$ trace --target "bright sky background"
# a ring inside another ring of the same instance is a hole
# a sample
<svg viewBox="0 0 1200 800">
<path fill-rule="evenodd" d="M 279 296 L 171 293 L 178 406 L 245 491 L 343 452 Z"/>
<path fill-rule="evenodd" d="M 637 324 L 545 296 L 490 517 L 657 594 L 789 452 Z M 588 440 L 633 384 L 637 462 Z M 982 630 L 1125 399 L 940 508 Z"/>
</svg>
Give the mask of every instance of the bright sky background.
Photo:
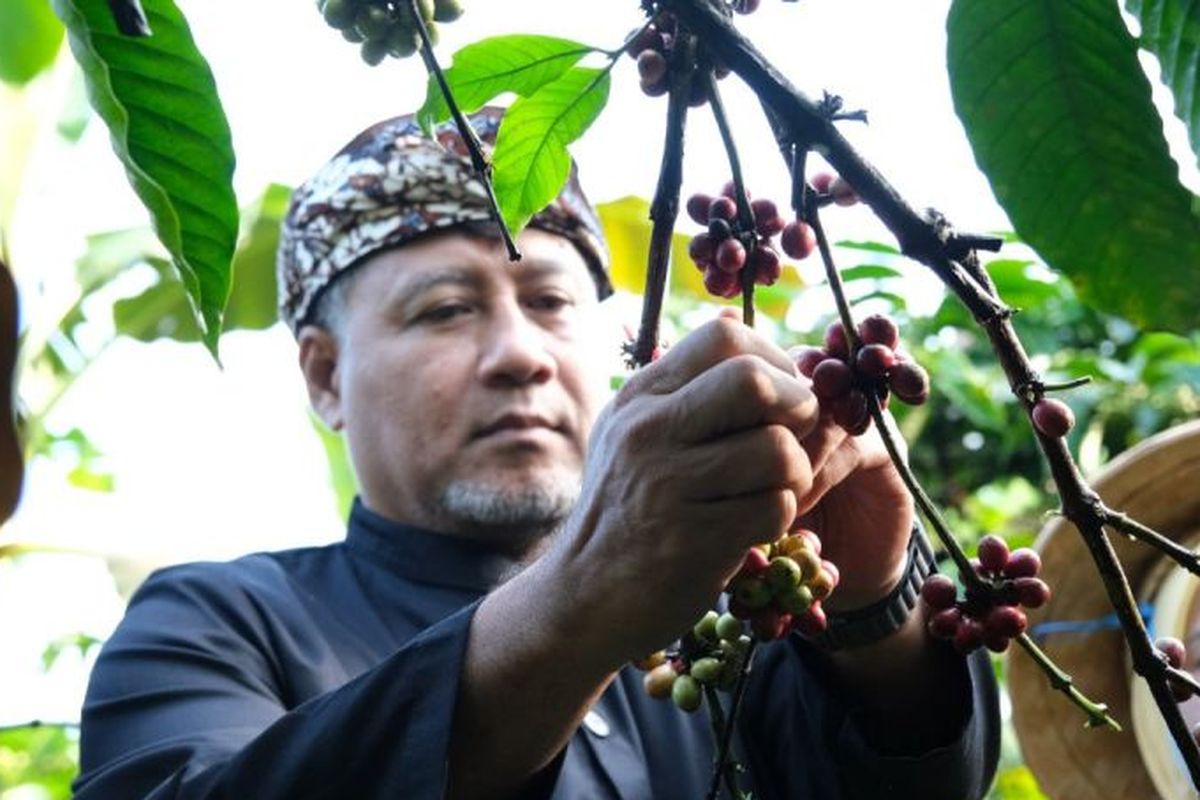
<svg viewBox="0 0 1200 800">
<path fill-rule="evenodd" d="M 53 417 L 59 428 L 82 427 L 106 456 L 105 465 L 117 479 L 114 493 L 100 494 L 68 488 L 63 465 L 37 463 L 28 478 L 22 505 L 2 540 L 44 542 L 115 554 L 134 576 L 147 565 L 334 540 L 342 533 L 318 440 L 311 429 L 291 336 L 279 326 L 265 333 L 235 333 L 222 339 L 223 372 L 198 345 L 119 343 L 81 380 Z M 993 230 L 1007 227 L 952 112 L 944 66 L 944 0 L 806 0 L 792 5 L 771 0 L 739 25 L 799 88 L 817 97 L 826 88 L 870 113 L 870 127 L 847 123 L 845 132 L 915 206 L 935 205 L 965 230 Z M 308 3 L 291 0 L 181 0 L 198 42 L 212 65 L 232 128 L 239 161 L 236 184 L 241 203 L 249 203 L 271 180 L 295 186 L 363 126 L 418 107 L 426 84 L 418 58 L 369 70 Z M 124 607 L 103 559 L 45 554 L 0 564 L 0 724 L 31 719 L 74 720 L 82 695 L 85 667 L 67 657 L 49 676 L 39 674 L 39 656 L 47 640 L 81 631 L 104 638 Z M 61 69 L 30 94 L 51 120 L 26 177 L 10 244 L 32 323 L 40 312 L 28 299 L 40 287 L 44 304 L 72 289 L 72 263 L 83 250 L 82 234 L 144 224 L 146 214 L 132 195 L 100 124 L 92 124 L 80 147 L 65 149 L 54 141 L 52 127 L 69 70 Z M 660 155 L 665 102 L 640 95 L 632 60 L 621 60 L 608 111 L 575 150 L 584 183 L 596 201 L 652 192 Z M 490 34 L 542 32 L 613 48 L 640 20 L 637 3 L 465 0 L 467 15 L 444 29 L 439 55 L 445 64 L 456 47 Z M 786 179 L 755 100 L 731 79 L 723 84 L 752 191 L 786 201 Z M 689 128 L 685 191 L 716 191 L 729 175 L 710 115 L 702 109 Z M 891 239 L 864 210 L 833 213 L 827 223 L 837 238 Z M 941 291 L 926 280 L 913 289 L 934 302 Z"/>
</svg>

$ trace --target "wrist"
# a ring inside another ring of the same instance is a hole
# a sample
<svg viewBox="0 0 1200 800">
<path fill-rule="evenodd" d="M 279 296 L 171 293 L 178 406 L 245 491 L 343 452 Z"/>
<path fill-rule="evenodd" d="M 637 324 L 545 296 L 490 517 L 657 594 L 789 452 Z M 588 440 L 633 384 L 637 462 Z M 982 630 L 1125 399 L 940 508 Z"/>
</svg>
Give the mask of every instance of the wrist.
<svg viewBox="0 0 1200 800">
<path fill-rule="evenodd" d="M 925 578 L 935 570 L 934 554 L 919 524 L 914 520 L 901 575 L 892 588 L 879 599 L 867 605 L 844 610 L 834 610 L 827 614 L 828 626 L 825 632 L 813 639 L 815 643 L 829 650 L 853 649 L 877 643 L 910 626 L 911 617 L 920 613 L 917 601 Z"/>
</svg>

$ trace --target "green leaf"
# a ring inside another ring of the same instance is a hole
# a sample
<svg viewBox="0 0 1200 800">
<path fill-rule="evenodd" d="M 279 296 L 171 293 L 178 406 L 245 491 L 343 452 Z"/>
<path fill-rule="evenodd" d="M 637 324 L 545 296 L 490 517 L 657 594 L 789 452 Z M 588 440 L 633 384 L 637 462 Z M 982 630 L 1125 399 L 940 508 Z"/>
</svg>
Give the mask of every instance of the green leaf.
<svg viewBox="0 0 1200 800">
<path fill-rule="evenodd" d="M 576 41 L 546 36 L 517 34 L 492 37 L 468 45 L 455 52 L 451 65 L 444 73 L 456 102 L 465 113 L 474 112 L 501 94 L 511 92 L 521 97 L 529 97 L 545 85 L 558 79 L 584 56 L 599 49 Z M 430 74 L 424 103 L 416 114 L 417 121 L 430 135 L 434 126 L 451 116 L 438 82 Z"/>
<path fill-rule="evenodd" d="M 27 83 L 54 62 L 64 37 L 64 29 L 45 0 L 4 0 L 0 5 L 0 81 L 19 86 Z"/>
<path fill-rule="evenodd" d="M 1192 0 L 1126 0 L 1126 7 L 1141 23 L 1140 44 L 1156 56 L 1160 64 L 1162 82 L 1172 90 L 1175 103 L 1175 113 L 1186 124 L 1192 149 L 1200 165 L 1200 5 Z"/>
<path fill-rule="evenodd" d="M 93 0 L 53 0 L 54 8 L 67 27 L 71 48 L 84 71 L 92 104 L 109 128 L 113 147 L 124 166 L 133 187 L 149 211 L 157 234 L 168 251 L 194 306 L 205 344 L 216 357 L 222 316 L 230 289 L 231 262 L 238 231 L 237 205 L 232 185 L 234 158 L 230 132 L 209 67 L 195 45 L 183 15 L 171 0 L 162 0 L 145 9 L 154 36 L 134 39 L 118 34 L 107 4 Z"/>
<path fill-rule="evenodd" d="M 330 485 L 334 492 L 339 512 L 343 518 L 348 518 L 354 498 L 359 490 L 345 439 L 341 434 L 328 428 L 321 419 L 310 412 L 310 421 L 323 446 L 327 459 Z"/>
<path fill-rule="evenodd" d="M 611 82 L 608 70 L 575 67 L 528 98 L 519 99 L 509 108 L 501 123 L 493 156 L 495 190 L 504 220 L 515 236 L 532 217 L 555 198 L 568 179 L 572 161 L 566 147 L 580 137 L 595 120 L 606 105 Z"/>
<path fill-rule="evenodd" d="M 274 183 L 243 213 L 241 227 L 245 231 L 233 259 L 233 283 L 223 321 L 223 330 L 247 329 L 260 330 L 271 326 L 277 319 L 277 304 L 275 260 L 281 223 L 290 202 L 291 189 Z M 193 319 L 185 292 L 167 262 L 143 257 L 140 262 L 149 263 L 158 273 L 156 282 L 137 296 L 116 301 L 113 305 L 114 320 L 118 333 L 143 341 L 170 338 L 177 341 L 198 341 L 201 334 Z"/>
<path fill-rule="evenodd" d="M 1191 211 L 1193 196 L 1180 185 L 1151 96 L 1151 87 L 1138 61 L 1136 46 L 1115 3 L 1078 0 L 1032 3 L 1021 0 L 954 1 L 948 20 L 948 59 L 954 102 L 980 165 L 1023 241 L 1032 246 L 1051 267 L 1070 276 L 1083 300 L 1152 328 L 1191 329 L 1200 313 L 1200 296 L 1193 289 L 1200 260 L 1200 218 Z"/>
<path fill-rule="evenodd" d="M 840 270 L 840 275 L 843 282 L 850 282 L 858 280 L 896 278 L 901 277 L 902 273 L 890 267 L 875 265 L 861 265 Z"/>
</svg>

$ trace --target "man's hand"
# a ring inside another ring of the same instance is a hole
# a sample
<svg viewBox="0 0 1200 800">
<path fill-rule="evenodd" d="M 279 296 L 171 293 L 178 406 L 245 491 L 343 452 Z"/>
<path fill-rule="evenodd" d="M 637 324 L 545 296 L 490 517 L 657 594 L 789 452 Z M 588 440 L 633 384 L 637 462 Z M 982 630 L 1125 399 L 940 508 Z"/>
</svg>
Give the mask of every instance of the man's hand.
<svg viewBox="0 0 1200 800">
<path fill-rule="evenodd" d="M 724 316 L 689 335 L 660 359 L 633 377 L 601 416 L 593 432 L 580 502 L 550 558 L 568 578 L 572 603 L 587 616 L 591 630 L 613 654 L 614 663 L 658 649 L 688 628 L 710 607 L 751 546 L 783 535 L 793 522 L 801 499 L 812 493 L 813 477 L 808 454 L 799 442 L 817 426 L 817 401 L 785 352 L 740 323 Z"/>
<path fill-rule="evenodd" d="M 906 551 L 913 520 L 913 504 L 909 493 L 891 461 L 877 428 L 873 425 L 862 436 L 852 436 L 823 413 L 818 426 L 802 442 L 813 469 L 813 487 L 800 504 L 801 524 L 815 531 L 822 539 L 822 555 L 838 567 L 841 579 L 837 588 L 824 604 L 828 610 L 841 611 L 866 606 L 883 597 L 901 578 L 906 562 Z"/>
</svg>

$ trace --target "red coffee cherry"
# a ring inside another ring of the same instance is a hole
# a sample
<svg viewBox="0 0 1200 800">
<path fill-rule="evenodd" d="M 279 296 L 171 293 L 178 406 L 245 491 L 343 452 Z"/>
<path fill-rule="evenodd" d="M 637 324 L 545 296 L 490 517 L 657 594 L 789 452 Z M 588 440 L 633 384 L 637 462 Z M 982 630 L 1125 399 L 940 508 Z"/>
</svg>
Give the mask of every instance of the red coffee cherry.
<svg viewBox="0 0 1200 800">
<path fill-rule="evenodd" d="M 1043 397 L 1034 404 L 1032 411 L 1032 419 L 1037 430 L 1047 437 L 1058 438 L 1065 436 L 1075 424 L 1074 414 L 1070 407 L 1061 401 L 1054 398 Z"/>
<path fill-rule="evenodd" d="M 785 254 L 797 260 L 802 260 L 808 257 L 816 249 L 817 243 L 816 236 L 811 226 L 800 219 L 786 223 L 783 229 L 780 244 Z"/>
</svg>

